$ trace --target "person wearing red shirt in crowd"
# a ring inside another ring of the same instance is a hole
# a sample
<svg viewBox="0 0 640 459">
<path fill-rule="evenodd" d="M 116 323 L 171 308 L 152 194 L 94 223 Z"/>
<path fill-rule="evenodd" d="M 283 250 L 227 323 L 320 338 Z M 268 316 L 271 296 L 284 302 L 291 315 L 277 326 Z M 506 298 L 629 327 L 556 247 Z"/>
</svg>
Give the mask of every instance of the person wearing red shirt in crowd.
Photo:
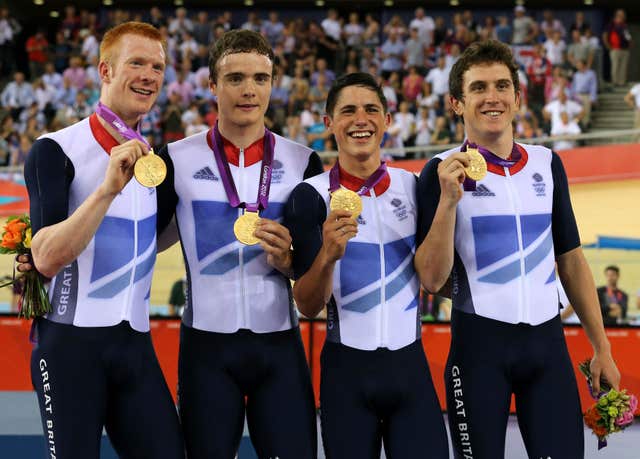
<svg viewBox="0 0 640 459">
<path fill-rule="evenodd" d="M 608 49 L 611 63 L 611 82 L 617 86 L 625 86 L 627 79 L 628 64 L 630 53 L 629 49 L 632 41 L 632 38 L 626 20 L 626 12 L 622 9 L 618 9 L 615 13 L 612 21 L 606 26 L 602 37 L 604 45 Z"/>
<path fill-rule="evenodd" d="M 45 36 L 43 29 L 38 29 L 35 35 L 28 38 L 25 44 L 25 48 L 27 52 L 30 72 L 30 77 L 32 80 L 40 76 L 44 73 L 44 67 L 47 60 L 47 51 L 49 44 Z"/>
<path fill-rule="evenodd" d="M 542 44 L 537 44 L 535 47 L 534 55 L 526 70 L 529 84 L 528 102 L 530 107 L 539 118 L 545 102 L 545 88 L 547 80 L 551 77 L 552 67 L 551 63 L 546 57 L 546 50 Z"/>
</svg>

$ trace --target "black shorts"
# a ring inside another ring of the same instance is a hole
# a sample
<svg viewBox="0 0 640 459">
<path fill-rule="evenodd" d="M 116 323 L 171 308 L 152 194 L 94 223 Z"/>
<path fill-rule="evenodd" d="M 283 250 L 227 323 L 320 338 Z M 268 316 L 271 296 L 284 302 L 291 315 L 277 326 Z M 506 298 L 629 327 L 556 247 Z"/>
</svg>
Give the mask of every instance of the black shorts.
<svg viewBox="0 0 640 459">
<path fill-rule="evenodd" d="M 298 327 L 285 331 L 260 334 L 244 329 L 231 334 L 202 331 L 182 324 L 179 363 L 179 410 L 185 434 L 188 459 L 212 458 L 231 459 L 235 457 L 241 438 L 246 414 L 250 436 L 259 458 L 300 459 L 314 459 L 317 455 L 317 432 L 315 406 L 309 371 Z"/>
<path fill-rule="evenodd" d="M 539 325 L 510 324 L 455 310 L 452 316 L 452 338 L 445 376 L 448 416 L 455 458 L 504 458 L 506 430 L 512 394 L 515 394 L 518 422 L 529 457 L 576 459 L 584 457 L 584 435 L 578 390 L 559 316 Z"/>
<path fill-rule="evenodd" d="M 133 330 L 127 321 L 108 327 L 80 327 L 58 323 L 42 318 L 35 321 L 37 343 L 32 351 L 31 364 L 31 377 L 38 398 L 42 419 L 48 458 L 67 459 L 98 459 L 102 432 L 104 426 L 118 457 L 130 459 L 184 458 L 184 445 L 176 409 L 156 357 L 149 332 L 144 333 Z"/>
</svg>

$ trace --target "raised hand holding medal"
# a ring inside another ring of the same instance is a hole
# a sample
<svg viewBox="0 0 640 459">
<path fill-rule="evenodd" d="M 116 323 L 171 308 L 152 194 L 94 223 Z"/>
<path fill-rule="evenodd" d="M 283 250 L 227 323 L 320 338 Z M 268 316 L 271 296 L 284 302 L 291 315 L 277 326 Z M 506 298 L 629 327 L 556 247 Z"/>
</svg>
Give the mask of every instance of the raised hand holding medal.
<svg viewBox="0 0 640 459">
<path fill-rule="evenodd" d="M 340 170 L 338 160 L 329 172 L 330 186 L 330 210 L 344 210 L 352 213 L 352 218 L 356 219 L 362 211 L 363 207 L 361 196 L 365 194 L 377 184 L 383 178 L 386 173 L 386 163 L 382 161 L 378 168 L 364 183 L 357 192 L 348 189 L 340 186 Z"/>
<path fill-rule="evenodd" d="M 134 175 L 137 181 L 142 185 L 150 188 L 155 187 L 162 183 L 166 177 L 167 171 L 166 165 L 160 157 L 154 154 L 152 149 L 144 137 L 137 131 L 131 128 L 116 114 L 110 108 L 98 101 L 96 112 L 107 124 L 113 128 L 123 137 L 128 140 L 137 139 L 144 143 L 149 149 L 148 153 L 137 160 L 134 166 Z"/>
<path fill-rule="evenodd" d="M 469 157 L 469 166 L 464 169 L 466 177 L 463 184 L 464 191 L 476 191 L 476 182 L 484 179 L 489 168 L 488 164 L 499 167 L 509 168 L 518 162 L 521 157 L 520 151 L 514 142 L 509 159 L 504 159 L 496 155 L 487 149 L 483 147 L 467 141 L 466 140 L 461 149 L 462 152 L 466 152 Z"/>
</svg>

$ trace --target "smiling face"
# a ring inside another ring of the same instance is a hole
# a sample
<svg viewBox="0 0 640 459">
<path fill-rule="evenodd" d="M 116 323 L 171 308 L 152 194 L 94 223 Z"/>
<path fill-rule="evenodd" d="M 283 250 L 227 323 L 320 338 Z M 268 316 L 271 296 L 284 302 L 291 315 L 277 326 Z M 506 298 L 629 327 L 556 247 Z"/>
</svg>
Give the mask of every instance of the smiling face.
<svg viewBox="0 0 640 459">
<path fill-rule="evenodd" d="M 379 162 L 380 146 L 385 131 L 390 124 L 391 120 L 390 114 L 385 113 L 383 105 L 375 91 L 361 86 L 347 86 L 340 91 L 333 111 L 325 117 L 325 126 L 335 137 L 341 162 L 364 161 L 372 159 L 375 163 Z"/>
<path fill-rule="evenodd" d="M 463 79 L 462 96 L 460 100 L 451 97 L 452 107 L 456 114 L 463 117 L 468 139 L 478 144 L 488 146 L 493 144 L 505 136 L 512 137 L 511 123 L 519 108 L 520 96 L 515 87 L 509 70 L 506 65 L 498 63 L 489 63 L 485 65 L 474 65 L 464 72 Z"/>
<path fill-rule="evenodd" d="M 237 127 L 264 126 L 264 115 L 268 107 L 272 84 L 273 65 L 269 57 L 255 52 L 237 53 L 224 55 L 217 63 L 217 81 L 210 84 L 212 92 L 218 97 L 219 118 L 221 124 L 228 124 Z"/>
<path fill-rule="evenodd" d="M 109 61 L 101 61 L 99 65 L 99 71 L 103 85 L 100 101 L 117 114 L 130 126 L 134 126 L 141 117 L 151 109 L 157 98 L 163 82 L 165 66 L 165 54 L 162 45 L 159 41 L 135 34 L 127 34 L 122 36 L 117 44 L 117 49 Z"/>
</svg>

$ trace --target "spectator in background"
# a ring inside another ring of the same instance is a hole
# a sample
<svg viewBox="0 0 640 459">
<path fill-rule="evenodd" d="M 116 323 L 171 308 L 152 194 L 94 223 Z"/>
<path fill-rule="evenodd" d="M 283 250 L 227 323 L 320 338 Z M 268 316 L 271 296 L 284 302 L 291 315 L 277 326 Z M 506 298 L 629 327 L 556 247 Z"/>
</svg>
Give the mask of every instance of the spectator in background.
<svg viewBox="0 0 640 459">
<path fill-rule="evenodd" d="M 327 12 L 327 17 L 321 21 L 321 25 L 327 36 L 331 37 L 335 42 L 340 42 L 342 33 L 341 32 L 342 27 L 340 21 L 337 10 L 330 8 Z"/>
<path fill-rule="evenodd" d="M 342 36 L 348 49 L 353 49 L 360 50 L 363 44 L 364 38 L 364 28 L 359 19 L 358 12 L 351 12 L 349 15 L 348 22 L 342 29 Z"/>
<path fill-rule="evenodd" d="M 365 14 L 365 27 L 363 35 L 364 45 L 370 48 L 374 48 L 380 44 L 380 26 L 379 22 L 375 19 L 371 13 Z"/>
<path fill-rule="evenodd" d="M 597 290 L 604 323 L 606 325 L 614 325 L 622 322 L 627 318 L 628 302 L 628 295 L 617 287 L 620 274 L 619 266 L 611 265 L 606 267 L 604 272 L 607 285 L 598 287 Z"/>
<path fill-rule="evenodd" d="M 568 45 L 566 54 L 567 60 L 575 72 L 577 67 L 576 62 L 581 59 L 586 65 L 588 69 L 592 67 L 594 51 L 583 37 L 581 33 L 578 29 L 571 30 L 571 43 Z"/>
<path fill-rule="evenodd" d="M 267 39 L 272 47 L 275 47 L 279 41 L 282 35 L 284 29 L 284 25 L 279 19 L 279 14 L 275 11 L 270 11 L 268 15 L 269 19 L 262 24 L 262 33 Z"/>
<path fill-rule="evenodd" d="M 56 31 L 55 39 L 55 43 L 53 47 L 53 54 L 54 64 L 56 72 L 60 73 L 64 72 L 67 68 L 69 64 L 69 57 L 72 49 L 70 44 L 67 40 L 62 30 Z"/>
<path fill-rule="evenodd" d="M 192 33 L 194 38 L 199 45 L 203 45 L 207 46 L 210 41 L 212 33 L 212 25 L 209 19 L 207 11 L 199 11 L 196 17 L 196 21 L 193 25 L 193 29 Z"/>
<path fill-rule="evenodd" d="M 10 75 L 15 67 L 16 58 L 14 49 L 16 36 L 21 32 L 22 28 L 16 19 L 10 15 L 8 7 L 2 5 L 0 8 L 0 77 Z"/>
<path fill-rule="evenodd" d="M 543 112 L 544 120 L 550 122 L 551 131 L 558 130 L 561 121 L 560 114 L 564 111 L 570 119 L 568 120 L 578 123 L 584 118 L 584 110 L 580 103 L 573 100 L 569 99 L 567 89 L 559 90 L 558 99 L 552 101 L 545 105 Z"/>
<path fill-rule="evenodd" d="M 514 8 L 513 30 L 512 43 L 517 46 L 531 44 L 535 42 L 535 38 L 537 34 L 537 26 L 534 20 L 530 17 L 526 15 L 526 10 L 524 6 L 519 5 Z"/>
<path fill-rule="evenodd" d="M 592 69 L 588 68 L 585 62 L 581 60 L 575 60 L 576 70 L 573 76 L 571 87 L 572 94 L 580 101 L 584 111 L 584 115 L 582 119 L 582 124 L 586 130 L 590 125 L 590 114 L 593 106 L 597 103 L 598 84 L 596 74 Z"/>
<path fill-rule="evenodd" d="M 584 11 L 577 11 L 575 14 L 575 18 L 573 22 L 570 27 L 570 31 L 578 30 L 581 35 L 585 33 L 586 29 L 590 28 L 589 23 L 586 21 Z"/>
<path fill-rule="evenodd" d="M 576 135 L 581 133 L 580 127 L 574 119 L 570 119 L 566 111 L 561 111 L 558 122 L 554 122 L 550 133 L 551 136 L 568 135 Z M 576 144 L 576 140 L 556 140 L 553 144 L 553 150 L 557 152 L 563 150 L 575 148 Z"/>
<path fill-rule="evenodd" d="M 632 86 L 629 92 L 625 95 L 624 100 L 634 111 L 634 120 L 633 129 L 640 129 L 640 83 L 636 83 L 636 84 Z M 640 141 L 640 133 L 633 137 L 635 142 Z"/>
<path fill-rule="evenodd" d="M 424 74 L 426 65 L 426 57 L 428 53 L 428 47 L 424 41 L 419 35 L 419 31 L 417 27 L 413 26 L 410 29 L 409 39 L 405 42 L 405 64 L 406 68 L 416 67 L 416 68 L 420 74 Z"/>
<path fill-rule="evenodd" d="M 438 116 L 436 119 L 434 128 L 432 133 L 431 140 L 431 144 L 438 145 L 449 145 L 452 141 L 452 134 L 449 129 L 447 119 L 443 116 Z"/>
<path fill-rule="evenodd" d="M 398 26 L 394 26 L 389 28 L 385 27 L 388 31 L 388 38 L 384 43 L 380 49 L 381 67 L 383 74 L 389 75 L 392 72 L 399 72 L 403 70 L 403 62 L 405 51 L 405 46 L 401 39 L 398 31 L 400 27 Z M 386 25 L 388 26 L 392 23 Z"/>
<path fill-rule="evenodd" d="M 616 9 L 613 20 L 606 26 L 602 36 L 603 43 L 609 51 L 611 66 L 611 83 L 617 86 L 625 86 L 627 79 L 628 65 L 630 53 L 629 49 L 632 42 L 631 34 L 626 21 L 626 12 L 622 9 Z"/>
<path fill-rule="evenodd" d="M 543 19 L 540 23 L 540 27 L 539 28 L 542 35 L 543 33 L 543 41 L 544 39 L 548 40 L 553 38 L 555 32 L 560 32 L 560 39 L 563 39 L 566 35 L 566 31 L 564 26 L 561 21 L 555 18 L 552 11 L 548 9 L 543 11 Z"/>
<path fill-rule="evenodd" d="M 421 92 L 424 81 L 424 77 L 418 73 L 418 69 L 414 66 L 410 66 L 408 73 L 404 78 L 402 82 L 402 93 L 404 100 L 408 102 L 415 111 L 416 101 Z"/>
<path fill-rule="evenodd" d="M 70 58 L 69 67 L 63 71 L 62 76 L 70 81 L 71 85 L 77 90 L 79 91 L 84 88 L 87 76 L 86 75 L 86 71 L 83 65 L 82 58 L 80 55 L 75 55 Z"/>
<path fill-rule="evenodd" d="M 426 15 L 424 8 L 418 7 L 415 11 L 414 16 L 409 25 L 410 29 L 417 29 L 418 33 L 418 37 L 428 51 L 434 42 L 434 37 L 435 23 L 432 17 Z"/>
<path fill-rule="evenodd" d="M 497 40 L 508 44 L 512 42 L 513 33 L 513 29 L 509 23 L 508 17 L 504 15 L 498 17 L 498 23 L 495 29 L 495 33 Z"/>
<path fill-rule="evenodd" d="M 186 298 L 187 286 L 186 277 L 182 277 L 184 278 L 179 279 L 173 283 L 168 301 L 168 314 L 171 316 L 181 316 L 184 307 L 186 303 Z"/>
<path fill-rule="evenodd" d="M 0 95 L 0 100 L 2 107 L 9 110 L 14 120 L 17 120 L 21 111 L 32 103 L 35 99 L 32 86 L 29 82 L 25 81 L 25 74 L 19 71 L 15 73 L 12 81 L 8 83 Z"/>
<path fill-rule="evenodd" d="M 547 79 L 552 75 L 552 66 L 546 55 L 546 50 L 542 44 L 536 44 L 535 47 L 533 57 L 527 67 L 528 89 L 528 105 L 536 114 L 536 116 L 540 116 L 543 107 L 545 103 L 545 90 Z"/>
<path fill-rule="evenodd" d="M 185 31 L 192 32 L 194 27 L 193 23 L 187 16 L 187 10 L 183 7 L 178 7 L 175 12 L 175 17 L 169 21 L 168 30 L 169 33 L 174 36 Z"/>
<path fill-rule="evenodd" d="M 544 45 L 546 52 L 546 56 L 553 66 L 564 66 L 565 62 L 566 43 L 562 38 L 561 32 L 557 30 L 553 30 L 550 37 L 545 40 Z"/>
<path fill-rule="evenodd" d="M 241 29 L 253 31 L 259 33 L 261 30 L 261 21 L 257 13 L 253 11 L 249 11 L 247 15 L 247 21 L 241 25 Z"/>
<path fill-rule="evenodd" d="M 326 131 L 320 110 L 312 109 L 313 123 L 307 127 L 307 145 L 313 150 L 317 152 L 325 151 L 325 139 L 330 136 L 330 132 Z"/>
<path fill-rule="evenodd" d="M 48 57 L 48 50 L 49 44 L 44 34 L 44 30 L 42 28 L 38 28 L 35 34 L 28 38 L 25 44 L 29 66 L 29 71 L 30 79 L 32 80 L 40 76 L 44 73 L 44 67 Z"/>
<path fill-rule="evenodd" d="M 416 129 L 415 146 L 425 146 L 431 144 L 431 136 L 433 125 L 432 119 L 430 117 L 430 111 L 428 106 L 420 106 L 419 109 L 418 119 L 416 123 Z"/>
<path fill-rule="evenodd" d="M 444 106 L 444 99 L 449 90 L 448 81 L 450 70 L 451 69 L 446 67 L 446 57 L 443 55 L 439 55 L 437 62 L 437 66 L 430 70 L 425 80 L 426 81 L 431 84 L 432 91 L 439 99 L 441 106 Z"/>
</svg>

